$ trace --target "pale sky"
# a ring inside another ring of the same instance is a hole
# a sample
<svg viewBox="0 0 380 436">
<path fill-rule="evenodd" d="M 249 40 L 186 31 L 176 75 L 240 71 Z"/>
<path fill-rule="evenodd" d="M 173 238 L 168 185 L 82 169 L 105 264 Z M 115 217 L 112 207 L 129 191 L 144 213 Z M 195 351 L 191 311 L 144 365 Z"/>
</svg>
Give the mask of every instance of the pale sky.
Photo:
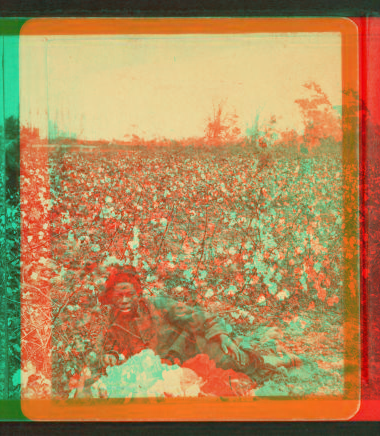
<svg viewBox="0 0 380 436">
<path fill-rule="evenodd" d="M 61 130 L 74 133 L 83 139 L 120 139 L 127 135 L 137 134 L 145 138 L 162 137 L 173 139 L 203 135 L 208 116 L 221 100 L 226 100 L 226 109 L 237 113 L 243 133 L 254 121 L 257 111 L 261 111 L 262 123 L 273 114 L 279 119 L 279 127 L 302 129 L 301 119 L 294 100 L 305 95 L 301 84 L 314 80 L 329 97 L 333 105 L 341 105 L 341 38 L 339 33 L 310 33 L 276 34 L 220 35 L 74 36 L 20 36 L 20 122 L 38 127 L 42 136 L 46 136 L 48 120 L 57 121 Z"/>
</svg>

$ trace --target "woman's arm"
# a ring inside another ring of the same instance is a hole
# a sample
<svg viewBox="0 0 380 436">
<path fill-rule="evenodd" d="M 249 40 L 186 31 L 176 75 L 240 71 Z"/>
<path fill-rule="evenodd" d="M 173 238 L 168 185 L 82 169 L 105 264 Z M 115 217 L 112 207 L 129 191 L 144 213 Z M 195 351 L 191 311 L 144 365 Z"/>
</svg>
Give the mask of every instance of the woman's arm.
<svg viewBox="0 0 380 436">
<path fill-rule="evenodd" d="M 222 351 L 226 354 L 232 355 L 237 362 L 241 365 L 244 366 L 248 364 L 249 359 L 248 354 L 243 351 L 230 337 L 224 334 L 220 334 L 220 339 Z"/>
<path fill-rule="evenodd" d="M 167 297 L 160 297 L 151 301 L 154 305 L 168 320 L 172 324 L 184 330 L 194 334 L 199 334 L 203 336 L 208 340 L 222 334 L 229 335 L 224 320 L 215 315 L 211 314 L 202 308 L 198 307 L 193 307 Z"/>
<path fill-rule="evenodd" d="M 246 365 L 248 357 L 229 336 L 225 321 L 216 315 L 211 314 L 205 310 L 199 307 L 194 308 L 182 303 L 169 298 L 162 298 L 157 302 L 157 306 L 163 308 L 170 322 L 185 330 L 197 335 L 202 335 L 208 341 L 214 338 L 220 341 L 220 345 L 223 352 L 232 356 L 240 365 Z"/>
<path fill-rule="evenodd" d="M 216 315 L 211 314 L 202 308 L 198 307 L 193 308 L 181 302 L 178 302 L 172 299 L 162 297 L 161 301 L 157 301 L 158 305 L 166 309 L 169 320 L 174 324 L 179 326 L 185 330 L 204 336 L 207 341 L 215 337 L 220 341 L 220 345 L 223 352 L 232 356 L 239 364 L 245 366 L 248 362 L 248 356 L 229 336 L 225 321 Z"/>
</svg>

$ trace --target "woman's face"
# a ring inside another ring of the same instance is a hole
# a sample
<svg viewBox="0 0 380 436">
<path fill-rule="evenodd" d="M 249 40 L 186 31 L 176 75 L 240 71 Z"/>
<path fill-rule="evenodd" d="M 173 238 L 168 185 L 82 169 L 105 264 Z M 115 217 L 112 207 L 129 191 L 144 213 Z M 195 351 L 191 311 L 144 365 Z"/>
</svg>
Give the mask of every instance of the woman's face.
<svg viewBox="0 0 380 436">
<path fill-rule="evenodd" d="M 132 310 L 133 301 L 136 296 L 136 291 L 134 285 L 130 283 L 119 283 L 115 285 L 114 290 L 112 294 L 112 298 L 113 304 L 116 308 L 123 312 L 128 312 Z"/>
</svg>

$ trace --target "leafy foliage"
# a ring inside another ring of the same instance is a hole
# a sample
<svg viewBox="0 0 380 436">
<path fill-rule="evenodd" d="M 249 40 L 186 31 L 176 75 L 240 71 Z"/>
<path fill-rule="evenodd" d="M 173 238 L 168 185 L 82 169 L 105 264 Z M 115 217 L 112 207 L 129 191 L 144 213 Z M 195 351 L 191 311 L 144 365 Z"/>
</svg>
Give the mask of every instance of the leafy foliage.
<svg viewBox="0 0 380 436">
<path fill-rule="evenodd" d="M 299 99 L 295 101 L 299 106 L 304 120 L 305 128 L 304 135 L 305 141 L 311 149 L 320 145 L 322 140 L 329 138 L 333 138 L 335 142 L 340 142 L 342 139 L 342 130 L 341 119 L 338 113 L 334 109 L 326 93 L 322 91 L 321 87 L 313 82 L 304 84 L 304 87 L 309 91 L 309 95 L 305 98 Z"/>
<path fill-rule="evenodd" d="M 238 118 L 237 113 L 230 113 L 225 110 L 225 101 L 221 101 L 216 107 L 213 107 L 213 114 L 209 117 L 205 132 L 205 143 L 215 146 L 219 146 L 222 144 L 234 142 L 238 140 L 241 133 L 241 129 L 237 126 Z"/>
</svg>

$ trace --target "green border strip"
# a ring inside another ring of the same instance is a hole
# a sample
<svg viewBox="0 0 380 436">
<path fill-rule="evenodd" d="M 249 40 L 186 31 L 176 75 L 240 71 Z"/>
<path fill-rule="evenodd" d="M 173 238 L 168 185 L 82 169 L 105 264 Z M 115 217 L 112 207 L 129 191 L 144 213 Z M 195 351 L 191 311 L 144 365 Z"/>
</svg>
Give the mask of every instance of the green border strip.
<svg viewBox="0 0 380 436">
<path fill-rule="evenodd" d="M 19 77 L 11 75 L 7 77 L 3 69 L 5 95 L 3 95 L 2 107 L 5 111 L 4 118 L 7 113 L 15 116 L 19 116 Z M 31 421 L 22 414 L 21 406 L 21 398 L 16 399 L 0 399 L 0 421 Z M 0 37 L 5 37 L 9 36 L 18 37 L 20 33 L 21 28 L 25 22 L 29 20 L 28 18 L 2 18 L 0 21 Z M 1 195 L 2 207 L 5 219 L 7 215 L 7 208 L 6 199 L 7 195 L 6 174 L 6 154 L 5 137 L 3 136 L 1 143 L 1 162 L 5 164 L 1 168 L 2 172 L 1 176 L 4 183 L 4 189 Z M 4 225 L 2 233 L 4 244 L 6 248 L 1 255 L 2 264 L 7 265 L 9 258 L 6 228 Z M 6 295 L 9 282 L 9 277 L 8 270 L 6 266 L 3 272 L 4 276 L 4 284 L 3 291 Z M 20 260 L 20 226 L 18 229 L 18 238 L 17 255 Z M 17 70 L 19 73 L 19 60 L 17 56 L 17 59 L 12 59 L 13 64 L 17 66 Z M 6 58 L 7 54 L 5 50 L 4 58 L 4 63 L 6 63 Z M 19 198 L 20 192 L 18 186 L 18 193 L 17 197 Z M 18 283 L 18 289 L 20 292 L 20 283 Z M 20 310 L 18 310 L 18 317 L 20 317 Z M 21 323 L 21 319 L 19 319 L 19 326 Z M 1 120 L 1 125 L 3 125 L 3 120 Z M 16 107 L 16 113 L 12 114 L 15 110 Z M 18 202 L 18 208 L 21 206 Z M 3 385 L 1 390 L 3 392 Z M 19 140 L 17 145 L 19 146 Z"/>
</svg>

